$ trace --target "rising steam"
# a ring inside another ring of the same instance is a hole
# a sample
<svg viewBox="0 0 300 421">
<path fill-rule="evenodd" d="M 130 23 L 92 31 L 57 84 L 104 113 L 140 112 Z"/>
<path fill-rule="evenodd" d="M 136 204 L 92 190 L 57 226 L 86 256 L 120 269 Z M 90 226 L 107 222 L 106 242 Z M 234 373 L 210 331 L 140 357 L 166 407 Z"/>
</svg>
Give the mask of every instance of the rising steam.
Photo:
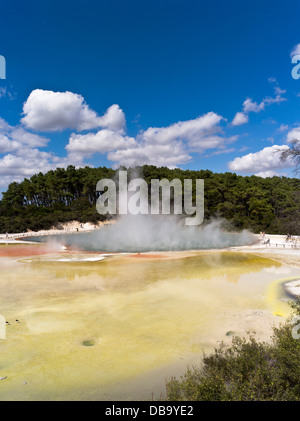
<svg viewBox="0 0 300 421">
<path fill-rule="evenodd" d="M 89 251 L 110 252 L 134 252 L 159 251 L 212 249 L 213 248 L 218 249 L 233 246 L 245 245 L 255 241 L 254 235 L 247 231 L 244 231 L 240 233 L 228 232 L 222 228 L 222 221 L 216 220 L 206 225 L 196 226 L 186 226 L 183 221 L 174 216 L 150 215 L 127 215 L 119 218 L 116 223 L 110 225 L 106 225 L 99 229 L 92 232 L 72 235 L 62 235 L 57 237 L 67 245 Z"/>
</svg>

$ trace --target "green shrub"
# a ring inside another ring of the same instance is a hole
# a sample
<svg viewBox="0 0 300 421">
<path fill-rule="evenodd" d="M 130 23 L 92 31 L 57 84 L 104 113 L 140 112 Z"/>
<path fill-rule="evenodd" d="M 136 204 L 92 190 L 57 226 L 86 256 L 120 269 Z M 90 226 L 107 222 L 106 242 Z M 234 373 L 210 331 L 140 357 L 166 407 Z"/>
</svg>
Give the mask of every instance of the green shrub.
<svg viewBox="0 0 300 421">
<path fill-rule="evenodd" d="M 291 317 L 277 328 L 273 327 L 273 334 L 270 343 L 258 342 L 253 335 L 248 338 L 233 337 L 231 345 L 222 344 L 216 348 L 212 355 L 204 355 L 202 364 L 198 367 L 188 368 L 186 372 L 179 380 L 173 377 L 166 382 L 166 399 L 176 401 L 284 401 L 300 401 L 300 339 L 294 339 L 292 335 L 293 321 Z M 300 299 L 291 304 L 294 311 L 293 315 L 300 315 Z"/>
</svg>

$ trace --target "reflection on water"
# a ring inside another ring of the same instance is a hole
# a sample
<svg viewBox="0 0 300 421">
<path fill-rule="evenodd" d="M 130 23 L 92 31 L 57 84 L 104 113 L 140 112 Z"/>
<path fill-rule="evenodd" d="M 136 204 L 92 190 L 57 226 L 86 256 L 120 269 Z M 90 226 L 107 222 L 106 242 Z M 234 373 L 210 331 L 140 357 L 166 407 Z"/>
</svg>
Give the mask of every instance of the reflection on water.
<svg viewBox="0 0 300 421">
<path fill-rule="evenodd" d="M 106 255 L 106 259 L 99 264 L 87 264 L 82 261 L 87 255 L 78 255 L 77 262 L 74 258 L 70 257 L 73 261 L 72 265 L 68 264 L 63 264 L 65 259 L 58 256 L 50 257 L 37 257 L 30 260 L 31 264 L 31 269 L 40 272 L 45 272 L 53 274 L 56 279 L 65 278 L 69 280 L 74 280 L 83 277 L 97 276 L 97 283 L 101 280 L 106 283 L 106 288 L 113 288 L 116 282 L 118 288 L 123 285 L 130 289 L 134 286 L 140 288 L 144 285 L 167 279 L 179 277 L 186 279 L 203 276 L 207 279 L 219 276 L 225 277 L 230 282 L 237 282 L 242 273 L 253 272 L 257 272 L 267 267 L 281 266 L 280 264 L 257 256 L 228 253 L 214 253 L 209 252 L 199 254 L 195 253 L 190 256 L 174 259 L 166 257 L 155 260 L 146 258 L 141 260 L 134 259 L 138 255 L 116 255 L 112 256 Z M 93 259 L 94 255 L 90 255 L 89 259 Z M 24 262 L 28 261 L 24 258 Z M 84 285 L 87 285 L 84 280 Z"/>
<path fill-rule="evenodd" d="M 226 331 L 233 330 L 238 332 L 252 326 L 258 310 L 269 318 L 271 307 L 266 295 L 267 287 L 278 278 L 276 271 L 282 265 L 269 260 L 246 254 L 196 252 L 192 254 L 179 254 L 176 258 L 170 253 L 156 259 L 122 255 L 108 256 L 102 261 L 79 261 L 96 255 L 51 255 L 26 258 L 19 261 L 3 257 L 0 281 L 0 313 L 5 315 L 7 322 L 7 339 L 0 341 L 0 376 L 7 376 L 6 380 L 0 382 L 0 399 L 114 399 L 114 384 L 128 381 L 152 370 L 180 360 L 188 362 L 188 355 L 201 355 L 202 349 L 210 349 L 219 340 L 226 339 Z M 149 399 L 139 386 L 140 398 Z M 60 260 L 71 257 L 72 262 Z"/>
</svg>

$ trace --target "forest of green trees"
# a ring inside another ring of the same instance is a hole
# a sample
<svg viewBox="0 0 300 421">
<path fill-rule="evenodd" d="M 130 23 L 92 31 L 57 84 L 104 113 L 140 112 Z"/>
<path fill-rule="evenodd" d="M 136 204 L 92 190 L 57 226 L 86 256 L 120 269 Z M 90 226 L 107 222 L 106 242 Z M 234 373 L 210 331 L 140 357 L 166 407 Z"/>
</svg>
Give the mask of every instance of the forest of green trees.
<svg viewBox="0 0 300 421">
<path fill-rule="evenodd" d="M 264 231 L 273 234 L 300 234 L 300 180 L 296 178 L 279 177 L 265 178 L 254 176 L 239 176 L 233 173 L 214 173 L 208 170 L 193 171 L 146 165 L 128 170 L 128 174 L 137 174 L 145 179 L 149 184 L 151 179 L 194 179 L 204 179 L 205 187 L 205 220 L 220 216 L 231 222 L 232 227 L 238 229 L 246 228 L 256 232 Z M 60 223 L 72 220 L 77 220 L 81 222 L 96 222 L 106 218 L 96 212 L 96 202 L 99 194 L 96 190 L 97 181 L 104 178 L 115 178 L 117 171 L 106 167 L 93 168 L 87 167 L 76 169 L 73 165 L 64 169 L 60 168 L 50 171 L 45 174 L 39 173 L 20 183 L 13 182 L 3 194 L 0 204 L 0 233 L 24 232 L 28 229 L 36 231 L 40 229 L 47 229 Z"/>
</svg>

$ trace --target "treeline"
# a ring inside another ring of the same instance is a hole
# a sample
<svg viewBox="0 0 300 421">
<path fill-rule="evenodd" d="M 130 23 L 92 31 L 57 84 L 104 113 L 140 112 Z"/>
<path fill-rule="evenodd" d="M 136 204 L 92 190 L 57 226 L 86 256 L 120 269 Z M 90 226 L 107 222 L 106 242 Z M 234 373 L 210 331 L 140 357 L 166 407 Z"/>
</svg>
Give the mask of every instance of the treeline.
<svg viewBox="0 0 300 421">
<path fill-rule="evenodd" d="M 241 229 L 246 228 L 256 232 L 264 231 L 275 234 L 300 234 L 300 180 L 296 178 L 279 177 L 265 178 L 254 176 L 243 177 L 232 173 L 214 173 L 208 170 L 192 171 L 146 165 L 128 170 L 129 177 L 142 176 L 150 184 L 151 179 L 166 179 L 171 180 L 178 177 L 183 183 L 183 179 L 205 179 L 205 220 L 216 217 L 222 217 L 229 221 L 234 228 Z M 0 232 L 24 232 L 28 229 L 36 231 L 40 229 L 47 229 L 60 223 L 75 220 L 82 222 L 96 222 L 106 218 L 96 212 L 96 203 L 99 193 L 96 192 L 96 185 L 99 180 L 105 178 L 115 178 L 118 171 L 106 167 L 92 168 L 88 167 L 76 169 L 73 165 L 65 169 L 59 168 L 45 174 L 39 173 L 20 183 L 11 183 L 0 201 Z"/>
</svg>

